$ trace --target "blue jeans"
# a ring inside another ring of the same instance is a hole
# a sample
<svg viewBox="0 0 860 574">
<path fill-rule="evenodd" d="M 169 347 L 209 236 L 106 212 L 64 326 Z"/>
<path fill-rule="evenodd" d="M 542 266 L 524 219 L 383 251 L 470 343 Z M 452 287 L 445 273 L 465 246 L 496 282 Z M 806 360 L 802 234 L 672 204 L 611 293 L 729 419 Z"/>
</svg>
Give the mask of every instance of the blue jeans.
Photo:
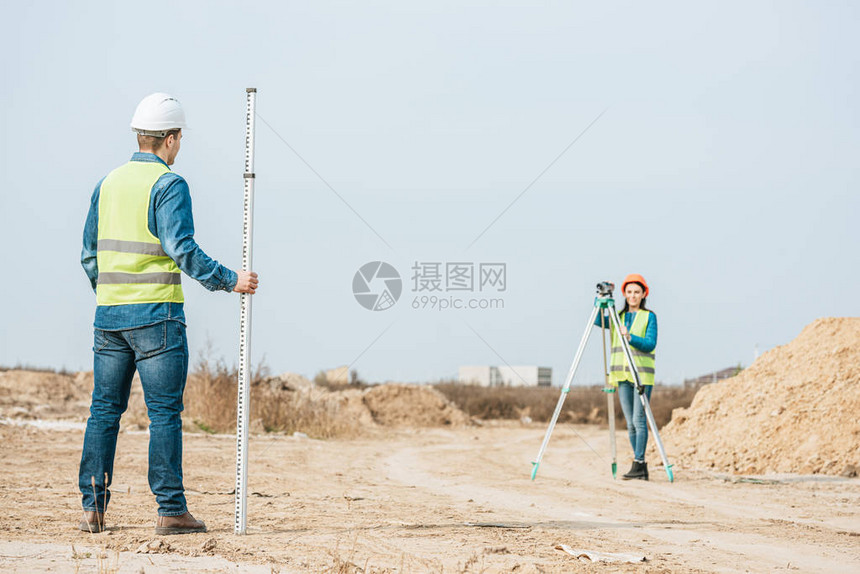
<svg viewBox="0 0 860 574">
<path fill-rule="evenodd" d="M 634 452 L 634 460 L 643 462 L 648 438 L 648 427 L 643 405 L 633 383 L 625 381 L 618 384 L 618 396 L 627 425 L 630 442 Z M 645 395 L 650 399 L 653 385 L 643 385 Z"/>
<path fill-rule="evenodd" d="M 174 516 L 187 512 L 182 473 L 182 427 L 181 416 L 188 363 L 188 351 L 185 326 L 177 321 L 163 321 L 153 325 L 120 331 L 94 330 L 94 391 L 84 441 L 79 474 L 79 484 L 84 511 L 104 511 L 110 500 L 110 489 L 120 418 L 127 408 L 131 384 L 135 369 L 139 372 L 150 422 L 149 459 L 148 479 L 151 490 L 156 497 L 159 516 Z"/>
</svg>

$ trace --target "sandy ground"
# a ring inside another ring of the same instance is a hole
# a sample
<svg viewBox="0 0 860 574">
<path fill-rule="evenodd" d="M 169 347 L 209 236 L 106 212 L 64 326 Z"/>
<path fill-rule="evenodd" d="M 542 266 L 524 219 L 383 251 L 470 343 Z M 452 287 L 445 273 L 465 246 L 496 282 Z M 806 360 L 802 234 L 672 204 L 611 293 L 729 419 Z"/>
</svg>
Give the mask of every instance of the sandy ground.
<svg viewBox="0 0 860 574">
<path fill-rule="evenodd" d="M 676 467 L 674 484 L 659 467 L 653 469 L 651 482 L 611 480 L 607 431 L 594 427 L 558 426 L 536 480 L 530 481 L 530 467 L 545 430 L 543 425 L 495 424 L 460 429 L 386 430 L 360 439 L 323 441 L 271 435 L 251 438 L 247 536 L 233 535 L 234 437 L 185 434 L 185 477 L 191 511 L 209 525 L 209 533 L 159 538 L 154 535 L 155 505 L 146 482 L 147 434 L 121 433 L 107 533 L 92 535 L 76 531 L 80 505 L 75 483 L 83 433 L 81 428 L 54 429 L 0 423 L 3 459 L 0 493 L 4 510 L 0 524 L 0 571 L 13 572 L 673 572 L 860 572 L 860 479 L 790 475 L 745 478 Z M 554 548 L 561 543 L 580 550 L 636 555 L 647 560 L 639 563 L 589 563 Z M 625 435 L 619 432 L 620 474 L 629 464 Z"/>
</svg>

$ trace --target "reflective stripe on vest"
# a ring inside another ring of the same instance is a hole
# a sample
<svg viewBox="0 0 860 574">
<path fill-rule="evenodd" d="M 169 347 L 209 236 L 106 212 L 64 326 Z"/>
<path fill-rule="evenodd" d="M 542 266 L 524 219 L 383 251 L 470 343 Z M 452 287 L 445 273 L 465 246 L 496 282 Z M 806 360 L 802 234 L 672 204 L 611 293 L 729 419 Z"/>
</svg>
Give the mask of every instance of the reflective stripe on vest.
<svg viewBox="0 0 860 574">
<path fill-rule="evenodd" d="M 610 360 L 610 384 L 614 386 L 623 381 L 634 382 L 634 377 L 629 369 L 619 334 L 613 327 L 612 332 L 612 342 Z M 655 370 L 655 352 L 642 352 L 630 346 L 634 362 L 640 377 L 640 382 L 644 385 L 653 385 Z M 632 336 L 645 337 L 650 314 L 646 309 L 635 313 L 631 327 L 628 331 Z M 621 314 L 620 319 L 624 324 L 624 314 Z"/>
<path fill-rule="evenodd" d="M 130 162 L 111 172 L 102 183 L 99 196 L 97 260 L 99 272 L 97 284 L 97 305 L 116 305 L 169 302 L 183 303 L 184 299 L 180 281 L 181 273 L 175 262 L 164 252 L 160 240 L 149 231 L 148 220 L 151 190 L 160 177 L 171 170 L 160 162 Z"/>
</svg>

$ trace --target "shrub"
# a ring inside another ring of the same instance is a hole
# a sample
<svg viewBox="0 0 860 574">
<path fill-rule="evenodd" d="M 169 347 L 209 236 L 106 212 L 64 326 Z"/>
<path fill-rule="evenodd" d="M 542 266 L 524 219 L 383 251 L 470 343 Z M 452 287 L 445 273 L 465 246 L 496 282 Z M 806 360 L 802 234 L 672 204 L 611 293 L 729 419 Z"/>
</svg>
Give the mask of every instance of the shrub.
<svg viewBox="0 0 860 574">
<path fill-rule="evenodd" d="M 339 405 L 336 400 L 328 400 L 320 394 L 315 395 L 307 390 L 301 391 L 285 388 L 278 384 L 278 380 L 268 376 L 268 368 L 262 363 L 251 377 L 249 420 L 252 426 L 261 424 L 265 432 L 302 432 L 316 438 L 328 438 L 355 434 L 356 422 L 338 415 Z M 185 394 L 185 418 L 191 420 L 196 428 L 205 432 L 234 433 L 236 428 L 238 370 L 234 367 L 227 367 L 222 360 L 212 361 L 205 352 L 188 377 Z"/>
<path fill-rule="evenodd" d="M 525 415 L 538 422 L 548 422 L 556 407 L 561 391 L 559 387 L 486 387 L 446 382 L 434 386 L 468 415 L 481 419 L 519 419 Z M 608 409 L 606 395 L 600 386 L 571 387 L 559 417 L 560 422 L 599 424 L 608 424 Z M 652 410 L 657 424 L 660 428 L 669 421 L 674 408 L 689 406 L 697 389 L 657 385 L 652 393 L 651 400 Z M 615 409 L 616 425 L 625 425 L 622 411 L 616 399 Z"/>
</svg>

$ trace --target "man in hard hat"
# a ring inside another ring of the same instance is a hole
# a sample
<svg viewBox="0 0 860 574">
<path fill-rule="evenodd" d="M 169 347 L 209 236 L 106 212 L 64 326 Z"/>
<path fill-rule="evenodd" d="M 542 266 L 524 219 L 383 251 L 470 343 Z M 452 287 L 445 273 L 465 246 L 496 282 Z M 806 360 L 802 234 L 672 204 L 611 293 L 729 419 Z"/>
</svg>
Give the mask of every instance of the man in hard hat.
<svg viewBox="0 0 860 574">
<path fill-rule="evenodd" d="M 181 416 L 188 363 L 188 351 L 180 276 L 182 271 L 210 290 L 254 294 L 258 284 L 256 272 L 232 271 L 207 256 L 195 242 L 189 187 L 184 179 L 170 170 L 180 149 L 183 128 L 187 127 L 181 103 L 167 94 L 156 93 L 142 99 L 135 112 L 130 126 L 137 135 L 139 150 L 130 161 L 109 173 L 95 188 L 85 226 L 81 263 L 96 293 L 97 303 L 94 325 L 94 388 L 78 477 L 85 514 L 79 529 L 95 533 L 104 530 L 104 513 L 109 502 L 119 421 L 127 406 L 133 374 L 139 372 L 150 422 L 148 480 L 158 504 L 156 534 L 177 534 L 206 531 L 205 524 L 188 513 L 183 485 Z"/>
</svg>

